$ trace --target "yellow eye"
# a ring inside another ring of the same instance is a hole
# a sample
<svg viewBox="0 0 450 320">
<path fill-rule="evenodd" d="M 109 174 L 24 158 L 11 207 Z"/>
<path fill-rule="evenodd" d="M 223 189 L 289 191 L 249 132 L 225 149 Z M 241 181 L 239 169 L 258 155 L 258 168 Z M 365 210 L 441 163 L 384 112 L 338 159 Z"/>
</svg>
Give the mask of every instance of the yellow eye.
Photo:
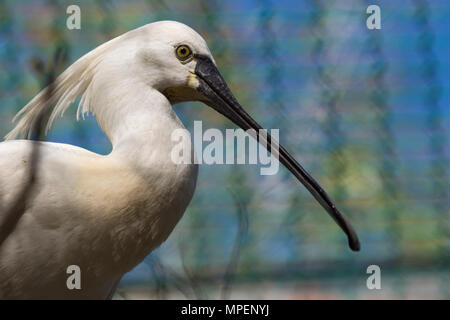
<svg viewBox="0 0 450 320">
<path fill-rule="evenodd" d="M 181 45 L 176 48 L 176 55 L 179 60 L 184 61 L 191 57 L 192 53 L 191 49 L 186 45 Z"/>
</svg>

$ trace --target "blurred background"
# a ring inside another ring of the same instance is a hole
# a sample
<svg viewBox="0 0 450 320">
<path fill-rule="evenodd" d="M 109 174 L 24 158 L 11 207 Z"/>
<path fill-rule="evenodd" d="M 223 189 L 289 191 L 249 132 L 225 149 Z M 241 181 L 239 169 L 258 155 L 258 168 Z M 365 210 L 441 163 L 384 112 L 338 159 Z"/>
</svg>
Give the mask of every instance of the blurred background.
<svg viewBox="0 0 450 320">
<path fill-rule="evenodd" d="M 59 57 L 58 74 L 77 59 L 100 44 L 132 29 L 157 20 L 170 19 L 188 24 L 205 37 L 222 73 L 240 102 L 264 128 L 280 128 L 280 141 L 321 184 L 351 221 L 360 236 L 363 249 L 358 253 L 351 252 L 341 231 L 307 191 L 283 167 L 275 176 L 261 176 L 257 165 L 201 165 L 196 193 L 186 213 L 169 239 L 123 279 L 118 289 L 118 298 L 128 299 L 217 298 L 255 299 L 369 299 L 450 298 L 450 199 L 449 195 L 450 117 L 450 3 L 446 0 L 377 1 L 247 0 L 49 1 L 0 0 L 0 136 L 13 129 L 12 118 L 42 87 L 42 81 L 35 71 L 37 62 L 49 69 L 56 51 Z M 105 155 L 112 149 L 93 117 L 76 123 L 74 106 L 54 127 L 46 140 L 74 144 Z M 192 130 L 194 120 L 203 120 L 203 128 L 236 128 L 232 123 L 200 103 L 183 103 L 174 108 L 187 128 Z M 368 30 L 366 9 L 371 3 L 381 6 L 382 30 Z M 81 7 L 81 30 L 68 30 L 66 8 L 73 3 Z M 381 269 L 381 290 L 369 290 L 366 286 L 368 265 L 378 265 Z"/>
</svg>

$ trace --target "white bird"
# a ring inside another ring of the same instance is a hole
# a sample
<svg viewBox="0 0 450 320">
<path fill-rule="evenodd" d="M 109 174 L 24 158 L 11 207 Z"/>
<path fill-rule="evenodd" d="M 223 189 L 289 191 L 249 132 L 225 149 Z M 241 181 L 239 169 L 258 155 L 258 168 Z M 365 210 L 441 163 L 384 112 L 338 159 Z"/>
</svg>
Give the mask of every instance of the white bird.
<svg viewBox="0 0 450 320">
<path fill-rule="evenodd" d="M 39 144 L 39 157 L 35 183 L 23 214 L 11 232 L 0 236 L 5 238 L 0 248 L 0 298 L 17 299 L 104 299 L 111 296 L 122 276 L 138 264 L 153 250 L 166 240 L 182 216 L 194 193 L 198 169 L 195 164 L 175 164 L 171 159 L 171 151 L 175 144 L 171 139 L 172 130 L 184 128 L 173 109 L 173 104 L 183 101 L 203 101 L 245 130 L 261 128 L 236 101 L 220 74 L 204 39 L 187 25 L 171 21 L 162 21 L 149 24 L 126 33 L 101 45 L 76 61 L 54 81 L 49 98 L 43 90 L 17 114 L 18 124 L 6 137 L 7 141 L 0 143 L 0 225 L 4 223 L 6 209 L 23 189 L 27 179 L 33 146 Z M 46 110 L 48 104 L 52 107 L 46 129 L 81 95 L 77 118 L 91 111 L 114 147 L 106 157 L 75 146 L 64 144 L 11 139 L 29 137 L 36 121 Z M 278 155 L 281 161 L 306 187 L 346 233 L 352 250 L 360 250 L 356 234 L 323 190 L 307 172 L 280 146 Z M 78 265 L 81 271 L 81 290 L 69 290 L 66 284 L 68 265 Z M 268 143 L 278 143 L 267 136 Z"/>
</svg>

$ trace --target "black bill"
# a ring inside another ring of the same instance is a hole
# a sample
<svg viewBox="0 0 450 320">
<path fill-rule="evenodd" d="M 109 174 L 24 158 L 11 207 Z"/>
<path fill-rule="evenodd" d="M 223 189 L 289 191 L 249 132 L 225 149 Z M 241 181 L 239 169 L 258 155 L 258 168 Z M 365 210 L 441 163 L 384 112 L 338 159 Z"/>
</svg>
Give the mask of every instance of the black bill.
<svg viewBox="0 0 450 320">
<path fill-rule="evenodd" d="M 217 111 L 222 114 L 244 130 L 253 129 L 258 133 L 262 128 L 257 122 L 252 119 L 236 100 L 216 67 L 209 57 L 201 55 L 193 55 L 197 62 L 195 72 L 200 83 L 197 90 L 207 98 L 206 103 Z M 347 235 L 350 248 L 354 251 L 360 251 L 360 245 L 358 237 L 353 228 L 319 184 L 309 174 L 283 147 L 267 133 L 265 136 L 256 136 L 255 138 L 265 145 L 268 150 L 272 150 L 271 145 L 277 146 L 273 149 L 278 150 L 278 158 L 285 167 L 289 169 L 308 190 Z"/>
</svg>

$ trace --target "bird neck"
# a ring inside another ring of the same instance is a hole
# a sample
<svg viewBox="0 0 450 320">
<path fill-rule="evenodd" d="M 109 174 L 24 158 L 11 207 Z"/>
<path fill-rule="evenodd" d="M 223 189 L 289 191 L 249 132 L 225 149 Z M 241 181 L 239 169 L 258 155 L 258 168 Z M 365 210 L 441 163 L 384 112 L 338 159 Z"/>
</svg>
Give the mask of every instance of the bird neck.
<svg viewBox="0 0 450 320">
<path fill-rule="evenodd" d="M 170 157 L 172 146 L 176 143 L 171 140 L 172 131 L 185 128 L 173 110 L 172 106 L 165 96 L 157 90 L 142 86 L 134 85 L 132 90 L 128 90 L 127 86 L 109 90 L 110 96 L 106 99 L 109 101 L 101 101 L 101 106 L 105 106 L 105 108 L 95 110 L 99 124 L 110 140 L 112 144 L 113 148 L 112 154 L 116 154 L 126 158 L 134 162 L 149 163 L 158 161 L 165 162 L 170 161 Z"/>
</svg>

